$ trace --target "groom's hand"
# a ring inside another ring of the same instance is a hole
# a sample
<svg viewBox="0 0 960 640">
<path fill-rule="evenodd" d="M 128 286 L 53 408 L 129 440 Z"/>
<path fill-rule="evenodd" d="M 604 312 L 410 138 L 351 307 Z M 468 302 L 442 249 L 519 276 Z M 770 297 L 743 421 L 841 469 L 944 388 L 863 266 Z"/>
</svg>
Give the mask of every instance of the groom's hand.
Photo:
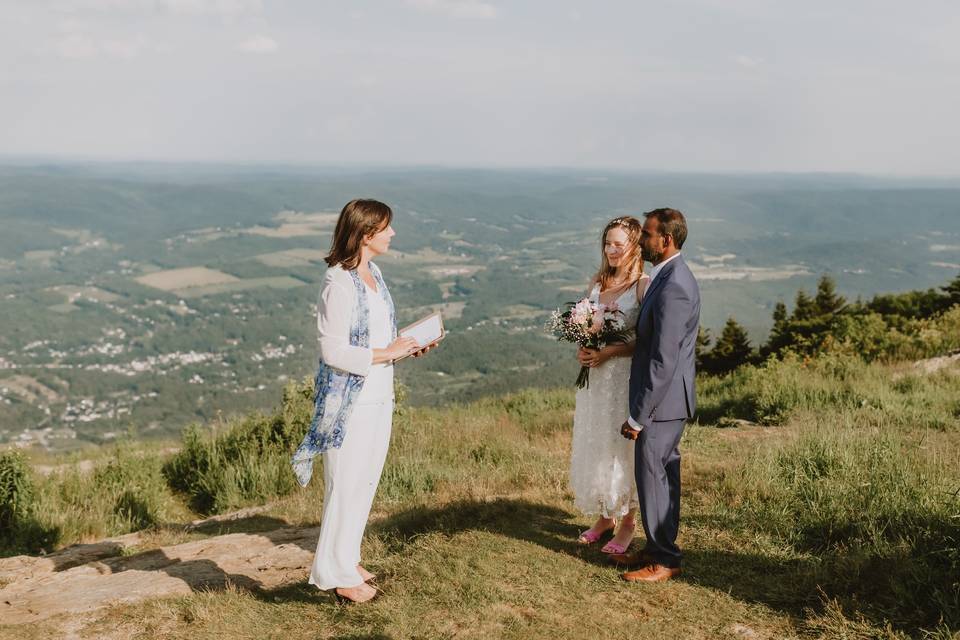
<svg viewBox="0 0 960 640">
<path fill-rule="evenodd" d="M 625 421 L 621 427 L 620 432 L 622 436 L 630 440 L 636 441 L 640 435 L 640 431 L 632 427 L 628 421 Z"/>
</svg>

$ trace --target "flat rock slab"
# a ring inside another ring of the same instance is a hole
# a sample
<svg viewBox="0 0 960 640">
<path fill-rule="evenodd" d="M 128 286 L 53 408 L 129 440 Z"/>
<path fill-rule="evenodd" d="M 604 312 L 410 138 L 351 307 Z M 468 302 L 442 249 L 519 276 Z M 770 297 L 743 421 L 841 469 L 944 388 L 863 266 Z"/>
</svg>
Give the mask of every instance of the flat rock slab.
<svg viewBox="0 0 960 640">
<path fill-rule="evenodd" d="M 140 533 L 132 533 L 91 543 L 73 545 L 62 550 L 42 556 L 19 556 L 0 558 L 0 586 L 16 581 L 32 578 L 57 571 L 61 571 L 98 560 L 119 556 L 128 548 L 136 546 L 140 541 Z"/>
<path fill-rule="evenodd" d="M 312 562 L 320 528 L 289 527 L 267 532 L 229 534 L 157 549 L 126 557 L 112 557 L 104 559 L 91 549 L 73 554 L 70 562 L 57 563 L 49 558 L 18 557 L 5 560 L 1 576 L 5 585 L 0 590 L 0 624 L 22 624 L 38 621 L 58 614 L 87 612 L 116 602 L 133 602 L 149 598 L 188 594 L 201 588 L 223 588 L 229 583 L 249 589 L 267 589 L 304 578 Z M 107 543 L 116 550 L 116 542 L 78 546 L 92 547 Z"/>
</svg>

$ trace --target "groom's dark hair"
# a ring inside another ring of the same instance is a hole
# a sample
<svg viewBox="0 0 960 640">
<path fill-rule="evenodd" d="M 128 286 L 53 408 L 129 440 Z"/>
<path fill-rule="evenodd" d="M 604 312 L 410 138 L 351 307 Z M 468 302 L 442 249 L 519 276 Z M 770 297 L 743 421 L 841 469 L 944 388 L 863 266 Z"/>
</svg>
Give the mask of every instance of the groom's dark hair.
<svg viewBox="0 0 960 640">
<path fill-rule="evenodd" d="M 654 217 L 658 223 L 658 233 L 663 236 L 669 236 L 673 239 L 673 243 L 677 250 L 681 249 L 687 237 L 687 225 L 684 215 L 678 210 L 670 208 L 659 208 L 654 210 L 644 213 L 645 218 Z"/>
</svg>

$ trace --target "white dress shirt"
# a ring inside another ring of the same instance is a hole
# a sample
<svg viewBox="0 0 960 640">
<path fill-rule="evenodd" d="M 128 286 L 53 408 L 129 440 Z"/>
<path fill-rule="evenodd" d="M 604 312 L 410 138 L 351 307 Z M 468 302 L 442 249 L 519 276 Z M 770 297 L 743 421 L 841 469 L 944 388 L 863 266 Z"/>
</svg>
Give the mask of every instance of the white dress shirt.
<svg viewBox="0 0 960 640">
<path fill-rule="evenodd" d="M 651 279 L 651 284 L 663 268 L 667 264 L 672 261 L 676 258 L 682 254 L 678 251 L 677 253 L 655 265 L 652 265 L 650 271 L 648 272 Z"/>
</svg>

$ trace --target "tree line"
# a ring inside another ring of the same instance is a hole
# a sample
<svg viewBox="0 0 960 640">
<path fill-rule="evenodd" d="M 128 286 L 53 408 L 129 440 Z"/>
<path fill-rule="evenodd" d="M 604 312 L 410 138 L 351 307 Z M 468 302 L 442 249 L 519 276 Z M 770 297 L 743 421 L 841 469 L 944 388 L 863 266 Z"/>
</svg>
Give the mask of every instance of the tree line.
<svg viewBox="0 0 960 640">
<path fill-rule="evenodd" d="M 729 372 L 744 364 L 756 364 L 772 357 L 780 360 L 788 353 L 809 356 L 828 350 L 845 348 L 856 352 L 868 361 L 895 357 L 901 353 L 905 342 L 914 342 L 930 321 L 937 319 L 960 302 L 960 274 L 943 287 L 897 294 L 880 294 L 865 302 L 859 300 L 850 303 L 836 292 L 835 282 L 826 274 L 818 282 L 816 293 L 812 298 L 803 288 L 796 293 L 793 310 L 789 314 L 785 302 L 778 301 L 773 311 L 773 325 L 766 342 L 754 348 L 744 327 L 730 316 L 718 337 L 711 336 L 710 331 L 701 327 L 696 346 L 697 369 L 706 373 L 718 375 Z"/>
</svg>

